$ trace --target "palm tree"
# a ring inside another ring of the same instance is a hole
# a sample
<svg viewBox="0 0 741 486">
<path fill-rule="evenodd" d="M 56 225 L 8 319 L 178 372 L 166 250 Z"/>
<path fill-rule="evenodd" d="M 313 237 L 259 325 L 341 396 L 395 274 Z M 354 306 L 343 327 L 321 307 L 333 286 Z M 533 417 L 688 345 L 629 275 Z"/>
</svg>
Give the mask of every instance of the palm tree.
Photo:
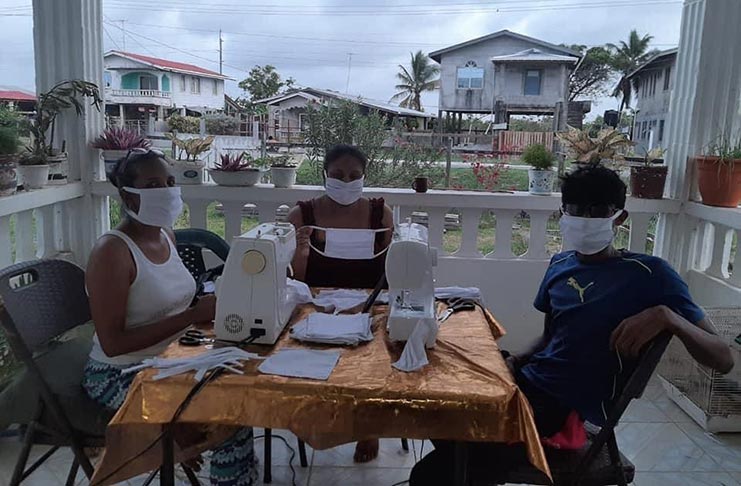
<svg viewBox="0 0 741 486">
<path fill-rule="evenodd" d="M 653 36 L 646 34 L 641 37 L 636 30 L 631 30 L 628 41 L 620 41 L 619 45 L 611 44 L 607 45 L 613 54 L 613 58 L 612 63 L 614 68 L 622 74 L 621 78 L 613 93 L 614 97 L 621 97 L 620 111 L 618 112 L 622 113 L 624 107 L 629 107 L 632 95 L 633 87 L 630 82 L 626 77 L 648 59 L 654 52 L 649 50 L 649 43 L 653 40 Z"/>
<path fill-rule="evenodd" d="M 421 105 L 421 93 L 425 91 L 431 91 L 438 88 L 439 84 L 439 67 L 433 64 L 428 56 L 420 50 L 415 53 L 410 53 L 411 60 L 409 69 L 403 65 L 399 65 L 399 71 L 396 76 L 400 83 L 396 85 L 396 89 L 400 91 L 391 98 L 391 101 L 401 100 L 399 106 L 414 109 L 420 111 L 424 111 Z"/>
</svg>

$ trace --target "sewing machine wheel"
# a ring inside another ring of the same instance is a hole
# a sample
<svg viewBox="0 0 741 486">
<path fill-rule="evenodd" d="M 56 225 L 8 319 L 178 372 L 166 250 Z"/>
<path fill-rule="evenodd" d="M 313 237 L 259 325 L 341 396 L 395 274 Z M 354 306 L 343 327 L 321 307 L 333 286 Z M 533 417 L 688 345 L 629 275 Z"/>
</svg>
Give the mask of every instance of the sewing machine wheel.
<svg viewBox="0 0 741 486">
<path fill-rule="evenodd" d="M 250 250 L 244 253 L 242 260 L 242 267 L 244 271 L 248 274 L 253 275 L 261 273 L 265 269 L 266 265 L 266 259 L 264 255 L 260 251 L 254 250 Z"/>
</svg>

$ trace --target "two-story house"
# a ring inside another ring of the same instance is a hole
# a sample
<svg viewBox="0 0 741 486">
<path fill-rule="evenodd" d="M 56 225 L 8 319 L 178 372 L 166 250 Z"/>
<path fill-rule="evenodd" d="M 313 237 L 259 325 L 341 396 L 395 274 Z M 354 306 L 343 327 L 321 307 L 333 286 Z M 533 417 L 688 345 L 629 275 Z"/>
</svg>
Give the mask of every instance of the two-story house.
<svg viewBox="0 0 741 486">
<path fill-rule="evenodd" d="M 440 65 L 439 119 L 446 117 L 460 120 L 464 113 L 488 114 L 493 116 L 495 123 L 507 123 L 511 115 L 554 115 L 554 130 L 566 129 L 569 100 L 569 76 L 580 60 L 580 54 L 567 48 L 506 30 L 498 32 L 433 52 L 428 55 Z"/>
<path fill-rule="evenodd" d="M 229 77 L 194 65 L 114 50 L 104 54 L 104 75 L 106 114 L 123 127 L 127 120 L 144 122 L 152 116 L 157 120 L 163 120 L 171 113 L 177 111 L 184 115 L 191 111 L 200 114 L 210 111 L 223 110 L 225 102 L 224 91 L 224 82 Z"/>
<path fill-rule="evenodd" d="M 657 53 L 627 76 L 633 88 L 635 97 L 635 118 L 632 139 L 636 144 L 635 151 L 639 154 L 646 150 L 658 147 L 666 148 L 666 120 L 668 119 L 673 81 L 674 67 L 676 62 L 678 49 L 674 48 Z"/>
</svg>

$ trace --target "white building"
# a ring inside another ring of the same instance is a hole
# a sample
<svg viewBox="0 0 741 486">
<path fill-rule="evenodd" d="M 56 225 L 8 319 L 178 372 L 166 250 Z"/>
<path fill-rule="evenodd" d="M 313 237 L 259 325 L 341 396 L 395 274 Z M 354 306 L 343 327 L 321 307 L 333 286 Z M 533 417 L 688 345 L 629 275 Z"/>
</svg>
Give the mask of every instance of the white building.
<svg viewBox="0 0 741 486">
<path fill-rule="evenodd" d="M 184 115 L 190 112 L 200 113 L 224 109 L 224 81 L 229 77 L 194 65 L 114 50 L 104 54 L 104 77 L 106 114 L 124 126 L 126 120 L 145 123 L 152 114 L 156 120 L 162 120 L 173 112 L 177 111 Z"/>
</svg>

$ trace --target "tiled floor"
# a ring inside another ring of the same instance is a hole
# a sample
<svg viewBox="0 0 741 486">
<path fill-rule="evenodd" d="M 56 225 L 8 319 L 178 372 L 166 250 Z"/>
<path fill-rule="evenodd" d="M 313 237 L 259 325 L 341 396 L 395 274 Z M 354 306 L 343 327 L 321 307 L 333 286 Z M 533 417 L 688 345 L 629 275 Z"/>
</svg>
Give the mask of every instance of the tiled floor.
<svg viewBox="0 0 741 486">
<path fill-rule="evenodd" d="M 623 453 L 636 464 L 637 472 L 635 484 L 641 486 L 690 486 L 701 485 L 724 486 L 741 486 L 741 435 L 708 435 L 667 398 L 660 386 L 652 383 L 642 400 L 634 402 L 626 413 L 618 431 L 618 442 Z M 297 452 L 294 462 L 297 486 L 314 486 L 390 486 L 407 479 L 410 470 L 421 451 L 421 441 L 410 441 L 411 450 L 407 453 L 402 450 L 400 440 L 381 440 L 381 452 L 377 461 L 364 465 L 355 465 L 352 461 L 354 445 L 350 444 L 326 451 L 309 451 L 310 468 L 303 469 L 299 466 Z M 30 486 L 63 486 L 71 459 L 70 451 L 66 450 L 57 453 L 24 483 Z M 280 440 L 273 440 L 273 485 L 291 485 L 290 452 Z M 17 439 L 1 439 L 0 444 L 0 486 L 7 486 L 19 445 Z M 288 438 L 289 444 L 295 448 L 295 438 L 288 432 L 275 432 Z M 142 477 L 127 481 L 130 486 L 141 484 Z M 262 441 L 257 441 L 257 451 L 262 460 Z M 428 441 L 424 445 L 424 454 L 432 449 Z M 37 457 L 44 452 L 39 448 L 33 452 L 33 457 Z M 77 484 L 88 484 L 81 474 Z"/>
</svg>

